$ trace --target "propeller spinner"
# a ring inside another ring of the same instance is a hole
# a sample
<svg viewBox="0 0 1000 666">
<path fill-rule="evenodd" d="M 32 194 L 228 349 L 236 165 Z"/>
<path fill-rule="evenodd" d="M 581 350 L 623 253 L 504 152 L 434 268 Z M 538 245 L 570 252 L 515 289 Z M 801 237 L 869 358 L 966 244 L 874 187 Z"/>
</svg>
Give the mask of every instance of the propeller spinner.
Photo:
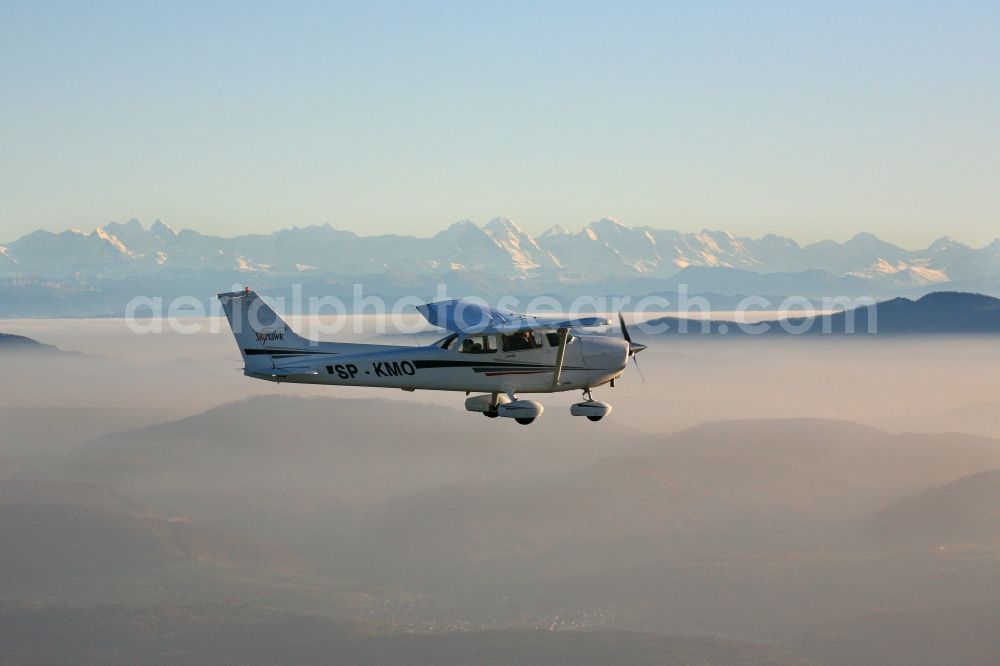
<svg viewBox="0 0 1000 666">
<path fill-rule="evenodd" d="M 635 355 L 647 348 L 647 346 L 633 341 L 626 326 L 622 312 L 619 310 L 619 319 L 620 327 L 623 337 L 628 344 L 628 356 L 632 358 L 638 373 L 644 384 L 644 378 Z"/>
</svg>

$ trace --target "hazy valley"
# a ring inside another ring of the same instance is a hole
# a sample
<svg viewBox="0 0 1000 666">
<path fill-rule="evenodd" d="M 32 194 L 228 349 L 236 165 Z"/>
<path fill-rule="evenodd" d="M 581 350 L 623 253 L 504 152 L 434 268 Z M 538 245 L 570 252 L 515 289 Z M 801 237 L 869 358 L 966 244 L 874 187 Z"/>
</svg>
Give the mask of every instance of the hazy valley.
<svg viewBox="0 0 1000 666">
<path fill-rule="evenodd" d="M 195 660 L 266 663 L 280 653 L 296 663 L 319 663 L 334 653 L 343 662 L 461 663 L 487 649 L 496 663 L 529 659 L 607 663 L 628 652 L 636 663 L 779 664 L 930 664 L 961 647 L 969 664 L 993 664 L 998 653 L 990 620 L 1000 607 L 1000 402 L 1000 346 L 989 336 L 789 337 L 650 336 L 642 373 L 599 393 L 617 407 L 609 421 L 594 424 L 568 416 L 569 396 L 550 396 L 544 417 L 528 428 L 460 411 L 459 395 L 267 385 L 242 378 L 231 338 L 223 333 L 133 335 L 120 320 L 11 320 L 6 328 L 67 350 L 13 348 L 1 353 L 10 379 L 2 384 L 0 464 L 0 597 L 5 653 L 29 650 L 39 635 L 50 635 L 51 664 L 85 654 L 94 662 Z M 222 637 L 247 648 L 219 653 Z M 258 632 L 267 632 L 269 648 L 252 649 Z M 201 629 L 209 622 L 222 629 L 213 637 Z"/>
</svg>

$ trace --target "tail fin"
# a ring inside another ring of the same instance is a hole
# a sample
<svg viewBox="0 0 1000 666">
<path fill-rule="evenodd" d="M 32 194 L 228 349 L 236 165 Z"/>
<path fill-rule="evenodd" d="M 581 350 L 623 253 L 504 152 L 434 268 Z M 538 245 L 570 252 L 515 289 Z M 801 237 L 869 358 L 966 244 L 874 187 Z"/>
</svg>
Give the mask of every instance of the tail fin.
<svg viewBox="0 0 1000 666">
<path fill-rule="evenodd" d="M 249 374 L 261 369 L 273 368 L 271 354 L 294 349 L 304 349 L 316 344 L 297 334 L 256 293 L 248 289 L 244 291 L 217 294 L 219 298 L 245 362 L 245 371 Z"/>
</svg>

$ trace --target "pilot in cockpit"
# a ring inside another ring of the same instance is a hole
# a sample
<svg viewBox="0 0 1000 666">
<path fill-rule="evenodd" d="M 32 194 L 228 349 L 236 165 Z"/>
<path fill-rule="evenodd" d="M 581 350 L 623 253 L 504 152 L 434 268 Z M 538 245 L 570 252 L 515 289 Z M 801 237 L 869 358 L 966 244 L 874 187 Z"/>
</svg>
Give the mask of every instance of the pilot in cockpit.
<svg viewBox="0 0 1000 666">
<path fill-rule="evenodd" d="M 508 352 L 535 349 L 538 345 L 535 344 L 534 336 L 530 330 L 521 330 L 511 335 L 503 336 L 503 343 L 504 351 Z"/>
</svg>

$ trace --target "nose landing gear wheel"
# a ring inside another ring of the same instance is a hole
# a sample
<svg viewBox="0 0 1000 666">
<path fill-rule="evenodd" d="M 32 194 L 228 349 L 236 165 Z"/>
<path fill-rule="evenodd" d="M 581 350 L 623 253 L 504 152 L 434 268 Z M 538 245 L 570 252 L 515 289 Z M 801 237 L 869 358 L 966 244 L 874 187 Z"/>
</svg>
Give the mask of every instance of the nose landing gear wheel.
<svg viewBox="0 0 1000 666">
<path fill-rule="evenodd" d="M 532 423 L 536 419 L 533 417 L 515 417 L 516 422 L 522 425 L 527 425 Z"/>
<path fill-rule="evenodd" d="M 587 399 L 586 401 L 572 405 L 570 411 L 572 416 L 583 416 L 592 422 L 599 422 L 613 410 L 610 404 L 594 400 L 588 390 L 583 393 Z"/>
</svg>

